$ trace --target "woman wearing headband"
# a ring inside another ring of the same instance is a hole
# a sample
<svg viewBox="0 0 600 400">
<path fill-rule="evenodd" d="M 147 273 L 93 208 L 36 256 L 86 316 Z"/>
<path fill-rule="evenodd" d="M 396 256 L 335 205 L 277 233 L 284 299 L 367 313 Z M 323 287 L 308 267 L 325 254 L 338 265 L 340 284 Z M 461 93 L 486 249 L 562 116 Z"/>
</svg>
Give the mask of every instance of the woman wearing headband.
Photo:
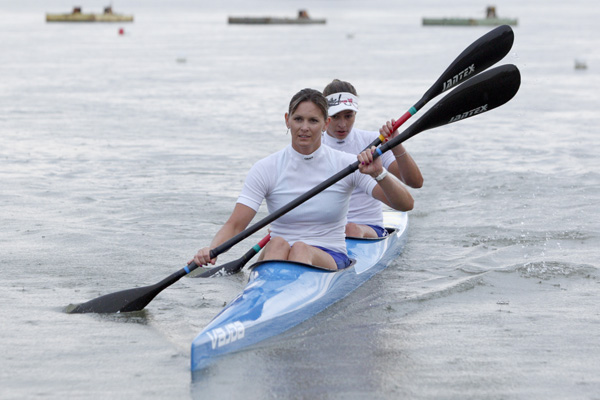
<svg viewBox="0 0 600 400">
<path fill-rule="evenodd" d="M 358 154 L 377 138 L 380 134 L 389 139 L 394 137 L 399 133 L 391 131 L 394 120 L 388 122 L 377 132 L 364 131 L 353 128 L 358 108 L 358 98 L 356 90 L 350 83 L 336 79 L 325 87 L 323 93 L 328 101 L 330 121 L 326 132 L 323 136 L 323 143 L 328 146 L 337 150 L 353 154 Z M 387 231 L 383 227 L 383 219 L 381 203 L 372 197 L 357 189 L 351 198 L 348 215 L 348 223 L 346 227 L 346 235 L 350 237 L 379 237 L 387 235 Z M 419 188 L 423 185 L 423 178 L 417 165 L 401 143 L 381 156 L 383 165 L 392 174 L 410 187 Z"/>
<path fill-rule="evenodd" d="M 270 226 L 271 240 L 262 251 L 261 259 L 280 259 L 300 262 L 331 270 L 343 269 L 350 264 L 345 245 L 345 226 L 350 196 L 354 190 L 361 190 L 397 210 L 407 211 L 413 208 L 413 198 L 399 180 L 385 172 L 380 158 L 373 160 L 373 149 L 362 152 L 357 156 L 335 150 L 321 144 L 321 137 L 329 122 L 327 101 L 320 92 L 312 89 L 304 89 L 296 94 L 291 100 L 285 122 L 291 133 L 291 145 L 257 162 L 248 173 L 241 193 L 230 217 L 214 237 L 210 246 L 199 250 L 193 260 L 198 265 L 215 264 L 216 260 L 209 257 L 210 249 L 216 247 L 245 229 L 256 214 L 262 201 L 266 200 L 268 211 L 272 213 L 359 159 L 359 172 L 352 173 L 276 220 Z"/>
</svg>

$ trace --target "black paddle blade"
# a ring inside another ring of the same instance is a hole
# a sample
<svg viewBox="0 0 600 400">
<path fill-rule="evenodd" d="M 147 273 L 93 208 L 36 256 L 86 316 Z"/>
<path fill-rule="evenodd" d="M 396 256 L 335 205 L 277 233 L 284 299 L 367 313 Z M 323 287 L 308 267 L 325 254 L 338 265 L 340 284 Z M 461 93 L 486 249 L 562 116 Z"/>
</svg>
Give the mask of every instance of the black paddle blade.
<svg viewBox="0 0 600 400">
<path fill-rule="evenodd" d="M 519 89 L 521 80 L 519 69 L 514 65 L 508 64 L 491 69 L 466 82 L 448 94 L 431 108 L 419 119 L 401 134 L 381 147 L 382 153 L 422 131 L 445 125 L 478 115 L 503 105 L 515 96 Z"/>
<path fill-rule="evenodd" d="M 70 305 L 65 308 L 65 312 L 70 313 L 114 313 L 140 311 L 146 307 L 160 292 L 179 280 L 179 279 L 197 269 L 199 267 L 193 261 L 185 267 L 177 271 L 156 284 L 144 287 L 125 290 L 103 296 L 78 305 Z M 247 262 L 265 246 L 270 241 L 270 236 L 268 233 L 259 243 L 254 246 L 238 260 L 214 268 L 194 277 L 209 277 L 221 272 L 222 275 L 230 275 L 239 272 Z"/>
<path fill-rule="evenodd" d="M 75 313 L 114 313 L 140 311 L 156 297 L 160 292 L 174 283 L 197 267 L 193 263 L 184 268 L 179 270 L 154 285 L 143 287 L 130 289 L 108 294 L 78 305 L 72 306 L 68 306 L 64 311 L 70 314 Z"/>
<path fill-rule="evenodd" d="M 394 122 L 393 129 L 395 131 L 405 122 L 433 98 L 466 80 L 474 77 L 488 68 L 506 56 L 512 47 L 514 40 L 514 33 L 509 25 L 503 25 L 494 29 L 478 39 L 463 51 L 441 75 L 417 103 L 399 119 Z M 382 141 L 380 136 L 371 143 L 367 148 L 374 146 L 378 146 Z"/>
<path fill-rule="evenodd" d="M 230 262 L 207 270 L 197 275 L 191 275 L 190 278 L 207 278 L 215 276 L 222 276 L 235 274 L 241 270 L 247 261 L 242 258 L 235 260 Z"/>
<path fill-rule="evenodd" d="M 125 290 L 116 293 L 108 294 L 81 304 L 73 306 L 68 306 L 65 311 L 70 314 L 77 313 L 113 313 L 139 311 L 143 309 L 162 289 L 157 287 L 158 284 L 150 286 Z"/>
<path fill-rule="evenodd" d="M 440 77 L 424 95 L 421 101 L 414 106 L 418 109 L 423 105 L 433 98 L 482 72 L 502 59 L 508 54 L 514 42 L 514 33 L 511 27 L 507 25 L 502 25 L 489 32 L 474 42 L 461 53 L 444 72 Z"/>
</svg>

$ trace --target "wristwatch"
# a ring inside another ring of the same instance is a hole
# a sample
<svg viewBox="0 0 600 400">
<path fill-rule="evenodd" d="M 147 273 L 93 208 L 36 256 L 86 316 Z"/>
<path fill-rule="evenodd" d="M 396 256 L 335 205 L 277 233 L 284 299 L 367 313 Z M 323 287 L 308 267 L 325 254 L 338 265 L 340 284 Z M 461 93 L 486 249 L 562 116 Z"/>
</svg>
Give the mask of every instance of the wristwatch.
<svg viewBox="0 0 600 400">
<path fill-rule="evenodd" d="M 388 171 L 384 168 L 382 173 L 380 174 L 376 177 L 374 179 L 378 182 L 382 181 L 388 174 Z"/>
</svg>

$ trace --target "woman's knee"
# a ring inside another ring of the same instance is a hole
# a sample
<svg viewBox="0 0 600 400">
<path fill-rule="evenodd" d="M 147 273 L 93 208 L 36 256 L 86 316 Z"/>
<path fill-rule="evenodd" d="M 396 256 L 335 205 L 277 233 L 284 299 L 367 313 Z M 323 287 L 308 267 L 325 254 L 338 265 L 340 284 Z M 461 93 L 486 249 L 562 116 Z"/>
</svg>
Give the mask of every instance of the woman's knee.
<svg viewBox="0 0 600 400">
<path fill-rule="evenodd" d="M 312 259 L 311 255 L 310 246 L 303 242 L 295 242 L 291 247 L 288 259 L 291 261 L 301 262 L 310 264 Z"/>
<path fill-rule="evenodd" d="M 273 237 L 265 247 L 261 255 L 261 259 L 287 259 L 291 249 L 289 243 L 284 239 L 280 237 Z"/>
<path fill-rule="evenodd" d="M 306 254 L 309 247 L 310 246 L 303 242 L 298 241 L 300 242 L 296 242 L 291 246 L 290 251 L 290 256 L 295 255 L 301 255 Z"/>
<path fill-rule="evenodd" d="M 345 235 L 348 237 L 362 237 L 363 233 L 362 230 L 358 224 L 354 223 L 347 223 L 345 230 Z"/>
</svg>

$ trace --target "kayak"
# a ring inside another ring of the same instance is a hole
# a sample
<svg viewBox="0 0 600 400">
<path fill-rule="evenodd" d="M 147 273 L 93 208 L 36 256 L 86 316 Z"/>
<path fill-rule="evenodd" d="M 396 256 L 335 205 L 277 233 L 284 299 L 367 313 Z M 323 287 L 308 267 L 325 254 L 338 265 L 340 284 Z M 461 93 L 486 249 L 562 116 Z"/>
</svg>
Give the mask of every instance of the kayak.
<svg viewBox="0 0 600 400">
<path fill-rule="evenodd" d="M 353 260 L 353 264 L 345 269 L 334 272 L 320 269 L 306 264 L 277 260 L 261 261 L 252 266 L 248 282 L 242 293 L 233 299 L 193 340 L 191 348 L 191 371 L 198 371 L 208 367 L 221 357 L 227 354 L 240 351 L 269 338 L 278 335 L 307 320 L 348 295 L 373 276 L 390 265 L 402 251 L 407 238 L 408 218 L 405 212 L 384 212 L 384 224 L 390 234 L 386 238 L 368 239 L 346 238 L 348 256 Z"/>
</svg>

